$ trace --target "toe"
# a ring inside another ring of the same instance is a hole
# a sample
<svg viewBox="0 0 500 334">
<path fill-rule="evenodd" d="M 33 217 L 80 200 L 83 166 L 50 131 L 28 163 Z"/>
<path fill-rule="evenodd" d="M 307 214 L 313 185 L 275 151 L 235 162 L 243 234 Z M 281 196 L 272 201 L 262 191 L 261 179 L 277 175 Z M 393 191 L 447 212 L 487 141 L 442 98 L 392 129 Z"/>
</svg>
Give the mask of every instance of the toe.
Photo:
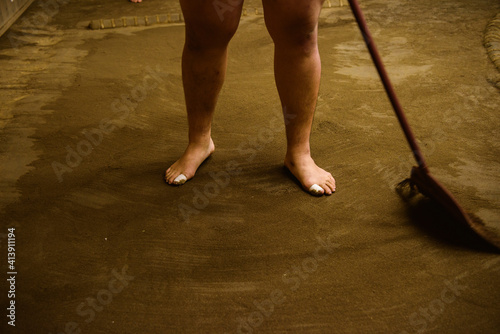
<svg viewBox="0 0 500 334">
<path fill-rule="evenodd" d="M 170 167 L 165 173 L 165 181 L 170 184 L 171 171 Z"/>
<path fill-rule="evenodd" d="M 329 185 L 329 184 L 325 182 L 325 183 L 320 186 L 324 189 L 324 194 L 327 195 L 331 195 L 332 193 L 331 185 Z"/>
<path fill-rule="evenodd" d="M 335 182 L 332 178 L 332 180 L 328 180 L 326 183 L 326 185 L 330 191 L 329 190 L 329 194 L 331 194 L 335 192 L 336 191 L 336 187 Z"/>
<path fill-rule="evenodd" d="M 174 171 L 176 170 L 170 169 L 166 172 L 165 179 L 165 180 L 168 184 L 172 184 L 177 177 L 180 176 L 181 173 Z"/>
<path fill-rule="evenodd" d="M 184 174 L 180 174 L 173 180 L 173 184 L 176 185 L 180 185 L 184 184 L 187 180 L 187 178 Z"/>
<path fill-rule="evenodd" d="M 333 177 L 328 173 L 326 176 L 326 180 L 320 183 L 318 183 L 319 187 L 320 187 L 323 189 L 323 193 L 321 194 L 328 195 L 332 195 L 335 191 L 336 190 L 335 181 Z"/>
<path fill-rule="evenodd" d="M 322 196 L 324 193 L 325 192 L 323 188 L 317 184 L 313 184 L 308 190 L 309 190 L 309 193 L 315 196 Z"/>
</svg>

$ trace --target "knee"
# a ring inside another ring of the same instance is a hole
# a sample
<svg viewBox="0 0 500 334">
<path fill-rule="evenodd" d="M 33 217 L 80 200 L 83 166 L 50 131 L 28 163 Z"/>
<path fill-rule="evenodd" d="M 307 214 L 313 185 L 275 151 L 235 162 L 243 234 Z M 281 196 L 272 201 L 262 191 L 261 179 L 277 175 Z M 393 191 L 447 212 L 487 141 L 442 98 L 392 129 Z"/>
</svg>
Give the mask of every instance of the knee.
<svg viewBox="0 0 500 334">
<path fill-rule="evenodd" d="M 197 22 L 190 24 L 186 23 L 186 34 L 185 45 L 189 50 L 197 52 L 213 49 L 226 48 L 229 42 L 234 35 L 237 29 L 239 21 L 233 22 L 226 20 L 223 22 L 218 21 L 206 22 Z"/>
<path fill-rule="evenodd" d="M 290 49 L 294 49 L 301 53 L 310 54 L 317 50 L 317 42 L 318 22 L 317 18 L 307 15 L 302 15 L 298 14 L 295 18 L 280 22 L 266 22 L 266 25 L 271 36 L 277 48 L 278 47 L 284 47 Z"/>
</svg>

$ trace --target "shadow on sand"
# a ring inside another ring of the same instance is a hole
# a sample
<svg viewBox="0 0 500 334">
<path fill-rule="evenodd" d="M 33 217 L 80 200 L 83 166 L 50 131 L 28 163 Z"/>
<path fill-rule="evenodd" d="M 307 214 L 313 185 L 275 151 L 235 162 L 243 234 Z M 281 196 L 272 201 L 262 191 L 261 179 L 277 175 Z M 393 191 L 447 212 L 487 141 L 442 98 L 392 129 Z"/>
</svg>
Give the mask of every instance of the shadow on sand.
<svg viewBox="0 0 500 334">
<path fill-rule="evenodd" d="M 420 194 L 408 198 L 402 197 L 406 204 L 406 210 L 412 224 L 426 234 L 440 242 L 451 246 L 470 249 L 475 251 L 500 254 L 500 250 L 495 247 L 481 237 L 468 225 L 457 220 L 443 207 L 439 203 Z"/>
</svg>

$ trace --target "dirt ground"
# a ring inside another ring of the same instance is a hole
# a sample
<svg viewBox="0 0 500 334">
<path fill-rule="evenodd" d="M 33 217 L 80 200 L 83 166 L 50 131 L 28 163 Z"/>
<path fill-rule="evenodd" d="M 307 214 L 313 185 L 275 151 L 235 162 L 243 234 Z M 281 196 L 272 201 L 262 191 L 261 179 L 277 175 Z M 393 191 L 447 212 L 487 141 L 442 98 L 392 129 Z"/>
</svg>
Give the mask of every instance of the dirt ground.
<svg viewBox="0 0 500 334">
<path fill-rule="evenodd" d="M 180 68 L 184 34 L 182 23 L 97 30 L 85 28 L 91 20 L 181 12 L 177 1 L 146 0 L 137 6 L 124 0 L 36 2 L 0 40 L 0 172 L 0 235 L 3 277 L 11 278 L 7 264 L 7 228 L 15 228 L 15 286 L 3 279 L 1 333 L 499 333 L 500 322 L 500 255 L 457 227 L 440 208 L 425 200 L 408 205 L 395 193 L 395 185 L 407 177 L 414 162 L 348 6 L 335 1 L 321 13 L 320 42 L 323 74 L 312 138 L 313 157 L 337 179 L 337 192 L 331 197 L 316 198 L 305 193 L 282 167 L 285 150 L 284 129 L 273 74 L 273 44 L 266 31 L 259 1 L 246 1 L 247 12 L 231 45 L 227 80 L 220 97 L 213 130 L 216 152 L 183 187 L 171 187 L 162 182 L 163 171 L 181 155 L 188 140 Z M 446 185 L 468 211 L 481 218 L 488 227 L 500 232 L 500 164 L 498 71 L 489 60 L 482 42 L 487 23 L 500 11 L 499 1 L 361 0 L 363 10 L 402 103 L 433 174 Z M 15 327 L 8 324 L 7 309 L 15 300 Z M 14 287 L 15 299 L 6 293 Z"/>
</svg>

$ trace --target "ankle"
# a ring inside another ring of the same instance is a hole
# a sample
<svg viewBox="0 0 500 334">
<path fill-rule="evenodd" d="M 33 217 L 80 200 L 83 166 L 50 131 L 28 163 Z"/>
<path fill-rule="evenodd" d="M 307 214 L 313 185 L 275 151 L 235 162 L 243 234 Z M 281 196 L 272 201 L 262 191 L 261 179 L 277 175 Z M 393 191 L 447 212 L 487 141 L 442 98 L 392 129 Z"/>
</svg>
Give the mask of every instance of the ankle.
<svg viewBox="0 0 500 334">
<path fill-rule="evenodd" d="M 189 144 L 196 145 L 207 145 L 211 143 L 212 141 L 211 135 L 209 132 L 208 134 L 198 135 L 189 135 Z"/>
<path fill-rule="evenodd" d="M 311 153 L 309 148 L 305 148 L 303 149 L 287 150 L 286 156 L 285 157 L 285 161 L 292 163 L 300 161 L 311 158 Z"/>
</svg>

